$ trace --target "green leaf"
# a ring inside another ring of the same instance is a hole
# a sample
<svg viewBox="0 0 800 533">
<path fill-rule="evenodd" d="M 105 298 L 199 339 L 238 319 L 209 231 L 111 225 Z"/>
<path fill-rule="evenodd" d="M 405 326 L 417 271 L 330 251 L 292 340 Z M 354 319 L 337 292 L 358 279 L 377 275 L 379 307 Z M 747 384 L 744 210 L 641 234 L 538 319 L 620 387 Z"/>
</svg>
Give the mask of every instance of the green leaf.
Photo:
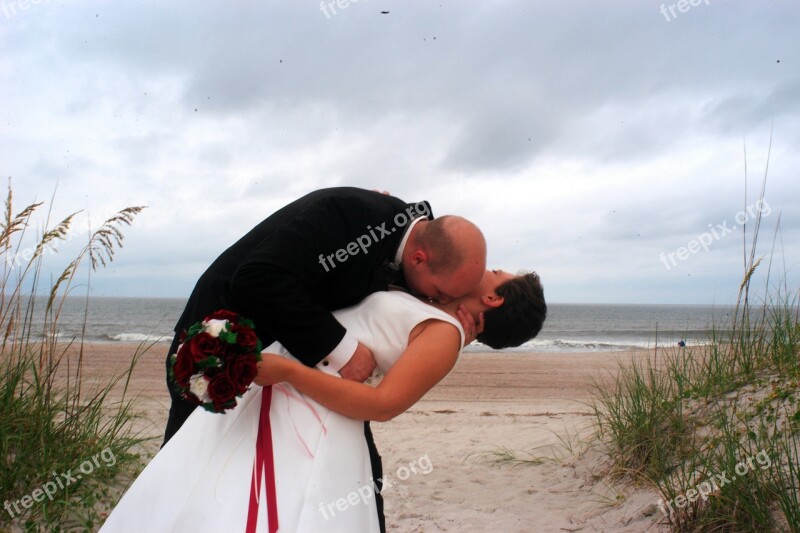
<svg viewBox="0 0 800 533">
<path fill-rule="evenodd" d="M 209 368 L 214 368 L 222 366 L 222 361 L 219 357 L 215 356 L 209 356 L 194 365 L 201 370 L 205 370 Z"/>
<path fill-rule="evenodd" d="M 228 344 L 235 344 L 236 342 L 237 334 L 226 329 L 220 332 L 219 337 L 220 341 L 224 342 Z"/>
<path fill-rule="evenodd" d="M 190 327 L 187 332 L 187 336 L 186 338 L 187 340 L 203 330 L 203 325 L 199 322 L 197 322 Z"/>
</svg>

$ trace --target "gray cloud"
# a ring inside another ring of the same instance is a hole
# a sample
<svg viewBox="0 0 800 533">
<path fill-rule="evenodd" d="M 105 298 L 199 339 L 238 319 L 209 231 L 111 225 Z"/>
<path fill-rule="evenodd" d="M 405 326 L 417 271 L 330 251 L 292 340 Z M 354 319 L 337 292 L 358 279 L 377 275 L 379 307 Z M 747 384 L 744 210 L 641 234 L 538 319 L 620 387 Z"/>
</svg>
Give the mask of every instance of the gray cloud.
<svg viewBox="0 0 800 533">
<path fill-rule="evenodd" d="M 713 225 L 732 218 L 743 205 L 743 143 L 747 143 L 750 198 L 759 185 L 774 120 L 774 134 L 767 197 L 776 212 L 765 219 L 764 231 L 772 234 L 779 210 L 789 269 L 797 263 L 800 197 L 797 188 L 800 93 L 797 2 L 783 0 L 762 4 L 740 1 L 702 3 L 668 22 L 659 10 L 663 2 L 468 2 L 452 0 L 430 3 L 361 0 L 327 17 L 317 3 L 217 3 L 110 4 L 87 0 L 79 3 L 45 2 L 0 19 L 0 70 L 7 81 L 0 89 L 0 156 L 22 199 L 48 198 L 58 181 L 57 213 L 84 208 L 99 219 L 126 205 L 150 205 L 133 228 L 114 274 L 95 278 L 103 290 L 134 294 L 141 287 L 167 295 L 186 295 L 204 266 L 237 237 L 281 205 L 314 188 L 345 184 L 384 189 L 409 200 L 431 199 L 437 214 L 460 213 L 476 220 L 490 238 L 491 262 L 505 268 L 540 268 L 555 301 L 719 301 L 721 291 L 738 283 L 740 236 L 730 236 L 667 272 L 657 254 L 674 250 Z M 186 246 L 184 238 L 203 227 L 204 238 Z"/>
</svg>

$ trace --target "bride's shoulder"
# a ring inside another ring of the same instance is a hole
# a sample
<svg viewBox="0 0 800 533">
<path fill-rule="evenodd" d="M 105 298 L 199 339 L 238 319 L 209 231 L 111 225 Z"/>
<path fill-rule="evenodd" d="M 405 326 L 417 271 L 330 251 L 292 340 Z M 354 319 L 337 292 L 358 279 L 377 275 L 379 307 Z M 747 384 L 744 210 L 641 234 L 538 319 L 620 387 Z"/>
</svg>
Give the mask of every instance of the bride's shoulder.
<svg viewBox="0 0 800 533">
<path fill-rule="evenodd" d="M 383 301 L 396 305 L 403 305 L 409 307 L 421 308 L 423 309 L 429 307 L 422 300 L 407 292 L 400 290 L 390 290 L 388 291 L 382 291 L 376 294 Z"/>
<path fill-rule="evenodd" d="M 432 308 L 414 296 L 406 292 L 393 290 L 389 291 L 381 291 L 371 294 L 362 301 L 362 305 L 373 309 L 378 308 L 390 310 L 406 312 L 413 310 L 420 312 L 424 312 L 428 311 Z"/>
<path fill-rule="evenodd" d="M 368 295 L 361 303 L 371 305 L 382 304 L 386 304 L 401 305 L 406 302 L 418 301 L 415 297 L 405 292 L 391 290 L 393 291 L 379 291 Z"/>
</svg>

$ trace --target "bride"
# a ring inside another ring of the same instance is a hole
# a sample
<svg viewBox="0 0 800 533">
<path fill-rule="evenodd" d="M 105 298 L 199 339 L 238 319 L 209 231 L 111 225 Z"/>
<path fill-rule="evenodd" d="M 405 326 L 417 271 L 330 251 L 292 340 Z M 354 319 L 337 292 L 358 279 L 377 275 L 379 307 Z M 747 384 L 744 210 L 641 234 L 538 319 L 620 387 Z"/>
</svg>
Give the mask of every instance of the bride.
<svg viewBox="0 0 800 533">
<path fill-rule="evenodd" d="M 234 409 L 221 415 L 197 409 L 132 484 L 102 527 L 101 532 L 222 531 L 340 532 L 355 533 L 380 531 L 374 493 L 380 490 L 382 479 L 373 480 L 363 421 L 387 421 L 408 409 L 452 369 L 462 349 L 464 334 L 457 316 L 460 308 L 475 317 L 484 312 L 485 330 L 477 339 L 496 348 L 516 346 L 537 335 L 547 312 L 539 279 L 535 273 L 516 276 L 497 270 L 486 272 L 478 288 L 469 295 L 448 304 L 425 303 L 404 292 L 377 292 L 356 305 L 333 313 L 340 322 L 373 352 L 379 371 L 385 374 L 376 387 L 340 378 L 335 374 L 304 366 L 276 342 L 264 350 L 255 382 L 263 387 L 251 386 Z"/>
</svg>

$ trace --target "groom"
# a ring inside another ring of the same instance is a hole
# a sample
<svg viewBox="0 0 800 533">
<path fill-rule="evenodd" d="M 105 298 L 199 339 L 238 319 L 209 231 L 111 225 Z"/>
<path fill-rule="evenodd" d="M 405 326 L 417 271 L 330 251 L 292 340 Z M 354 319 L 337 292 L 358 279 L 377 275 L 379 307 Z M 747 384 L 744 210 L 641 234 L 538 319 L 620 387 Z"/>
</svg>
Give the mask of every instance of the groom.
<svg viewBox="0 0 800 533">
<path fill-rule="evenodd" d="M 167 369 L 170 365 L 169 355 L 177 351 L 181 332 L 218 309 L 229 309 L 253 320 L 264 347 L 277 340 L 304 364 L 330 372 L 337 372 L 344 378 L 363 382 L 376 367 L 370 351 L 347 332 L 330 311 L 353 305 L 372 293 L 388 289 L 389 284 L 404 286 L 413 293 L 444 303 L 469 293 L 479 284 L 485 271 L 486 245 L 483 235 L 475 225 L 461 217 L 449 216 L 434 219 L 428 202 L 410 204 L 386 194 L 350 187 L 341 187 L 315 191 L 289 204 L 271 215 L 220 255 L 199 279 L 175 328 L 176 335 L 168 353 Z M 168 371 L 167 383 L 172 402 L 165 434 L 164 444 L 174 435 L 195 407 L 175 393 Z M 382 478 L 382 468 L 369 426 L 364 424 L 375 481 Z M 468 313 L 459 313 L 468 343 L 473 341 L 482 328 Z M 375 495 L 382 531 L 385 530 L 381 496 Z"/>
</svg>

